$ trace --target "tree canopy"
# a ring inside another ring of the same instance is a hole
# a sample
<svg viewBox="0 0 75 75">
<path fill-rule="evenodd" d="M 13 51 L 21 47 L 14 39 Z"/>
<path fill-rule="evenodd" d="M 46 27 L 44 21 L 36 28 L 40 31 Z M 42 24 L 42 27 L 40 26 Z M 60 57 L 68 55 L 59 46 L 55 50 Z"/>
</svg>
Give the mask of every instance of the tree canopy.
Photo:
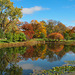
<svg viewBox="0 0 75 75">
<path fill-rule="evenodd" d="M 21 10 L 23 9 L 16 7 L 13 6 L 14 3 L 9 0 L 0 0 L 0 27 L 4 29 L 4 31 L 6 27 L 12 22 L 16 19 L 17 19 L 22 17 L 22 13 Z"/>
</svg>

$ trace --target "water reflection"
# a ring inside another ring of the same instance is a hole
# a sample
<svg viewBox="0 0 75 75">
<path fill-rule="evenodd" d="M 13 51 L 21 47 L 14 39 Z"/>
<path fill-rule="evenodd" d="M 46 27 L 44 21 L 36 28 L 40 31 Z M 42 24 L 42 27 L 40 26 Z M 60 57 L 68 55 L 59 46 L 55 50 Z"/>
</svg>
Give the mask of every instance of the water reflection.
<svg viewBox="0 0 75 75">
<path fill-rule="evenodd" d="M 75 55 L 75 46 L 69 45 L 65 45 L 58 43 L 51 43 L 46 44 L 39 44 L 34 46 L 26 47 L 20 47 L 4 48 L 0 49 L 0 75 L 6 75 L 4 74 L 11 75 L 22 75 L 23 72 L 23 75 L 24 75 L 24 73 L 28 72 L 27 75 L 28 75 L 29 72 L 32 72 L 33 69 L 39 70 L 44 69 L 49 69 L 55 66 L 59 66 L 64 64 L 64 62 L 63 64 L 64 60 L 75 60 L 75 58 L 73 58 Z"/>
<path fill-rule="evenodd" d="M 19 48 L 14 47 L 12 48 L 6 48 L 0 49 L 0 75 L 22 75 L 22 68 L 20 68 L 17 64 L 16 66 L 16 62 L 18 62 L 22 60 L 20 56 L 22 55 L 20 54 L 24 54 L 26 50 L 26 47 L 17 47 Z M 10 64 L 10 68 L 6 67 L 9 65 L 7 64 Z M 14 64 L 13 65 L 13 63 L 14 63 Z"/>
<path fill-rule="evenodd" d="M 64 54 L 65 56 L 65 52 L 66 53 L 64 49 L 64 45 L 60 44 L 52 43 L 54 44 L 42 44 L 44 45 L 38 44 L 39 45 L 29 47 L 29 49 L 27 49 L 25 53 L 22 55 L 25 59 L 26 60 L 28 60 L 30 57 L 34 62 L 34 60 L 38 60 L 39 58 L 42 59 L 48 59 L 48 61 L 52 62 L 53 61 L 60 60 L 63 56 Z"/>
</svg>

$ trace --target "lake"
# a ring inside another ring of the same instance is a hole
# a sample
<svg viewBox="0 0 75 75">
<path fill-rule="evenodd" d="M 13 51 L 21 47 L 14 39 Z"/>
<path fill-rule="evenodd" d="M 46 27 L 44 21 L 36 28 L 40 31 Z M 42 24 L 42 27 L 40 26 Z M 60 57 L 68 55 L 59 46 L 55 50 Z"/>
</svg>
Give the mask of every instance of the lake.
<svg viewBox="0 0 75 75">
<path fill-rule="evenodd" d="M 0 48 L 0 75 L 30 75 L 31 72 L 32 74 L 34 70 L 47 70 L 53 68 L 51 67 L 61 66 L 67 63 L 63 62 L 66 61 L 75 61 L 75 46 L 70 45 L 66 45 L 58 43 L 49 43 L 45 44 L 38 44 L 34 46 L 24 47 L 25 46 L 21 47 L 14 47 L 4 48 Z"/>
</svg>

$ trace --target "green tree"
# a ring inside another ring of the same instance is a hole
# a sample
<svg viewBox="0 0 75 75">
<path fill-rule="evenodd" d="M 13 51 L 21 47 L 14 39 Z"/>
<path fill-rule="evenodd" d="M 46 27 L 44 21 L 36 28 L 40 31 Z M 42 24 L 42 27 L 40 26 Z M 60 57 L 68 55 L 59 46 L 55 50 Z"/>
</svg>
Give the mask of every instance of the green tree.
<svg viewBox="0 0 75 75">
<path fill-rule="evenodd" d="M 6 27 L 15 20 L 22 17 L 22 13 L 21 10 L 23 9 L 19 8 L 13 6 L 13 2 L 12 2 L 9 0 L 0 0 L 0 27 L 3 28 L 4 31 Z M 9 19 L 7 23 L 6 22 L 9 17 Z"/>
<path fill-rule="evenodd" d="M 69 33 L 65 32 L 67 33 L 64 33 L 64 38 L 67 40 L 71 39 L 70 38 Z"/>
<path fill-rule="evenodd" d="M 13 42 L 20 41 L 25 41 L 26 39 L 26 38 L 25 34 L 21 32 L 17 34 L 18 33 L 14 33 L 14 34 L 10 32 L 8 32 L 7 34 L 6 32 L 6 37 L 9 42 Z"/>
<path fill-rule="evenodd" d="M 53 28 L 54 28 L 53 22 L 49 22 L 48 25 L 44 25 L 46 26 L 47 34 L 48 35 L 53 32 Z"/>
<path fill-rule="evenodd" d="M 4 33 L 2 29 L 0 27 L 0 38 L 4 38 Z"/>
<path fill-rule="evenodd" d="M 19 41 L 27 40 L 26 39 L 26 35 L 25 34 L 21 32 L 19 35 Z"/>
<path fill-rule="evenodd" d="M 75 33 L 72 33 L 71 35 L 71 39 L 75 40 Z"/>
<path fill-rule="evenodd" d="M 45 38 L 45 37 L 44 33 L 41 33 L 40 36 L 40 38 Z"/>
</svg>

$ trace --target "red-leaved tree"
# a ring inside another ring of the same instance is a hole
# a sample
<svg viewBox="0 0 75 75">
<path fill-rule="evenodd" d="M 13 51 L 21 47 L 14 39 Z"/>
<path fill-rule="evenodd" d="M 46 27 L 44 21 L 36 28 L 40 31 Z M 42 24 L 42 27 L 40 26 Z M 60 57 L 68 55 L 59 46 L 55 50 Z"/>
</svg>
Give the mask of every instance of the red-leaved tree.
<svg viewBox="0 0 75 75">
<path fill-rule="evenodd" d="M 34 33 L 32 25 L 27 22 L 26 22 L 20 27 L 22 28 L 24 33 L 25 33 L 25 35 L 31 39 L 32 39 Z"/>
</svg>

